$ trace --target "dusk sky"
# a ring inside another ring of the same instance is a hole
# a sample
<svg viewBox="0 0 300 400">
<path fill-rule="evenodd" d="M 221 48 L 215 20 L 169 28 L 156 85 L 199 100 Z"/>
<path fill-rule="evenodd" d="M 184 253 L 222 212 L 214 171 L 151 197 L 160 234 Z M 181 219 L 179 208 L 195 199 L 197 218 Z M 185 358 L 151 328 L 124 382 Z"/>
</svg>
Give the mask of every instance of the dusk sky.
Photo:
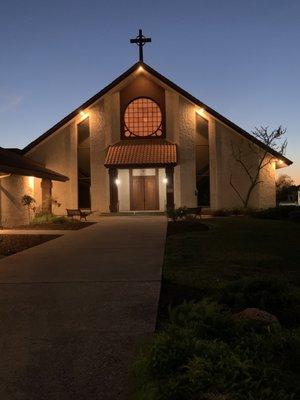
<svg viewBox="0 0 300 400">
<path fill-rule="evenodd" d="M 300 2 L 271 0 L 181 1 L 124 1 L 30 0 L 0 2 L 0 146 L 21 148 L 41 134 L 131 66 L 138 58 L 138 47 L 129 43 L 129 39 L 136 36 L 140 27 L 147 36 L 152 36 L 152 43 L 145 47 L 144 60 L 148 64 L 211 107 L 250 132 L 255 126 L 266 125 L 273 129 L 281 125 L 287 128 L 288 146 L 286 156 L 294 161 L 294 165 L 279 172 L 288 174 L 300 185 Z"/>
</svg>

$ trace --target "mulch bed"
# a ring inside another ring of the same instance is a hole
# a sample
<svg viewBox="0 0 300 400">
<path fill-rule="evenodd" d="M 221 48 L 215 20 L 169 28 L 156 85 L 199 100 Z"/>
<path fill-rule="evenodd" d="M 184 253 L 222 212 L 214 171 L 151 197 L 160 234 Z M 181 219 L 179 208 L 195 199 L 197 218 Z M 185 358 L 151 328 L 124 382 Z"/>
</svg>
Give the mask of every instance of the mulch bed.
<svg viewBox="0 0 300 400">
<path fill-rule="evenodd" d="M 22 235 L 18 234 L 14 235 L 14 234 L 9 235 L 5 234 L 0 234 L 0 256 L 6 256 L 11 255 L 29 248 L 59 237 L 61 235 L 43 235 L 37 234 L 33 235 L 27 234 Z"/>
<path fill-rule="evenodd" d="M 170 221 L 168 224 L 167 232 L 167 236 L 173 235 L 175 234 L 179 234 L 191 232 L 205 231 L 209 230 L 209 227 L 205 224 L 201 222 L 198 220 L 183 220 L 181 221 Z"/>
<path fill-rule="evenodd" d="M 70 222 L 56 223 L 48 223 L 34 224 L 18 226 L 15 226 L 8 229 L 13 229 L 32 230 L 77 230 L 85 228 L 91 225 L 95 224 L 95 222 L 72 221 L 71 221 Z"/>
</svg>

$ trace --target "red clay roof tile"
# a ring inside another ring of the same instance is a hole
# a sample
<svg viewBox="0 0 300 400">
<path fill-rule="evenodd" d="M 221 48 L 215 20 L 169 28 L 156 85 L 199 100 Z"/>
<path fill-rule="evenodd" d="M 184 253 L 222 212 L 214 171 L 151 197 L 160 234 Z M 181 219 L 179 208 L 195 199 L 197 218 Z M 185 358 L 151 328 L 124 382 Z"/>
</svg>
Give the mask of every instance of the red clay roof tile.
<svg viewBox="0 0 300 400">
<path fill-rule="evenodd" d="M 148 139 L 150 140 L 135 140 L 137 141 L 130 140 L 117 143 L 111 146 L 109 146 L 105 161 L 105 167 L 126 167 L 143 165 L 152 166 L 177 165 L 177 145 L 163 140 Z"/>
</svg>

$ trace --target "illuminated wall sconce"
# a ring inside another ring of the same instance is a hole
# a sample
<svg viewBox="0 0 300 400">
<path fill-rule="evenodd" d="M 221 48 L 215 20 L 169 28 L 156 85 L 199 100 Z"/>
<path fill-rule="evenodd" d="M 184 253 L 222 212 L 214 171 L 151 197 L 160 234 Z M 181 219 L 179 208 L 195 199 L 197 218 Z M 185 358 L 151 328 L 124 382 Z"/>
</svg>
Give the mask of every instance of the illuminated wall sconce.
<svg viewBox="0 0 300 400">
<path fill-rule="evenodd" d="M 203 116 L 205 112 L 204 108 L 201 108 L 196 111 L 200 116 Z"/>
<path fill-rule="evenodd" d="M 168 183 L 168 179 L 167 178 L 163 178 L 163 180 L 162 180 L 164 184 L 167 184 Z"/>
<path fill-rule="evenodd" d="M 138 72 L 140 72 L 144 71 L 144 69 L 141 65 L 140 67 L 139 65 Z"/>
<path fill-rule="evenodd" d="M 88 114 L 86 112 L 82 111 L 80 111 L 80 115 L 82 119 L 84 119 L 88 117 Z"/>
<path fill-rule="evenodd" d="M 120 179 L 116 179 L 115 182 L 116 185 L 119 186 L 121 182 Z"/>
</svg>

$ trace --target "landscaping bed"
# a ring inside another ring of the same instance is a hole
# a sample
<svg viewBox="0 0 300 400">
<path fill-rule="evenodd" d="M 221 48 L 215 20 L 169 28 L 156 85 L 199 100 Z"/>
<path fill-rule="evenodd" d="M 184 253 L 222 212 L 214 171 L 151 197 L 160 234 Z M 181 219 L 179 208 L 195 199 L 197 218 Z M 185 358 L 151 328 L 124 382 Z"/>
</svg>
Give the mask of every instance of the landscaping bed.
<svg viewBox="0 0 300 400">
<path fill-rule="evenodd" d="M 300 371 L 300 270 L 300 225 L 288 220 L 265 220 L 246 217 L 230 217 L 204 220 L 209 227 L 206 231 L 189 231 L 169 235 L 167 241 L 157 327 L 154 339 L 142 349 L 134 369 L 137 383 L 136 399 L 153 400 L 292 400 L 300 397 L 299 375 Z"/>
<path fill-rule="evenodd" d="M 71 221 L 67 221 L 55 223 L 51 222 L 51 223 L 44 222 L 46 223 L 32 223 L 28 225 L 15 226 L 15 227 L 9 229 L 14 229 L 35 230 L 77 230 L 85 228 L 91 225 L 95 224 L 95 222 L 86 222 L 74 220 L 69 220 Z"/>
<path fill-rule="evenodd" d="M 51 214 L 40 213 L 36 214 L 30 224 L 26 225 L 16 226 L 11 229 L 39 230 L 78 230 L 90 226 L 96 222 L 81 221 L 78 219 L 67 218 L 66 216 L 59 216 Z"/>
<path fill-rule="evenodd" d="M 59 237 L 59 235 L 40 235 L 38 234 L 34 235 L 26 234 L 22 235 L 18 234 L 14 235 L 15 234 L 0 234 L 0 257 L 4 256 L 8 256 L 16 253 L 45 242 Z"/>
</svg>

